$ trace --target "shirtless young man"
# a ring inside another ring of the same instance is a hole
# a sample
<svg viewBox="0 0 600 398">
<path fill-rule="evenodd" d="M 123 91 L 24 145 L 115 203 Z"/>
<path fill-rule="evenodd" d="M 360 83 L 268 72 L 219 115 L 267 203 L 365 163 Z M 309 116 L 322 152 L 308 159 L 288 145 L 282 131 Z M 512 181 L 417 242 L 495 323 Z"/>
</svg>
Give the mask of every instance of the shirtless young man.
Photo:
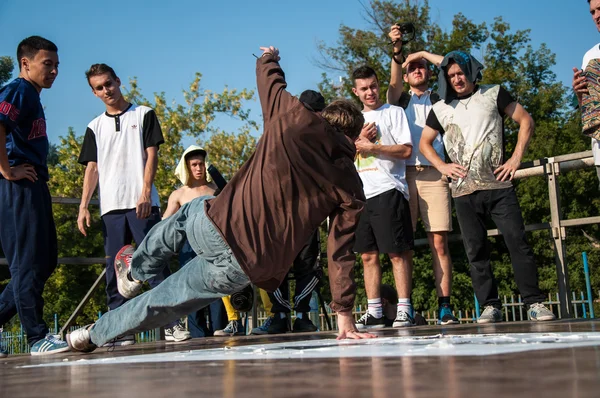
<svg viewBox="0 0 600 398">
<path fill-rule="evenodd" d="M 169 198 L 167 208 L 163 216 L 164 219 L 174 214 L 184 204 L 192 200 L 201 196 L 212 196 L 217 188 L 214 182 L 209 182 L 207 176 L 207 171 L 205 161 L 207 152 L 199 146 L 192 145 L 185 150 L 177 167 L 175 173 L 183 184 L 183 186 L 172 193 Z"/>
</svg>

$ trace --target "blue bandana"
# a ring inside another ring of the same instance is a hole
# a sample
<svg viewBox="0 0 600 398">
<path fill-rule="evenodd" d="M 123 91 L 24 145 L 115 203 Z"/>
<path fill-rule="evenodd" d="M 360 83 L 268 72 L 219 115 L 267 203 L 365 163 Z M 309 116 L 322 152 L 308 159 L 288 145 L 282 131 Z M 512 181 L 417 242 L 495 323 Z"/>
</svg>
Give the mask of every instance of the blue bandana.
<svg viewBox="0 0 600 398">
<path fill-rule="evenodd" d="M 452 61 L 456 62 L 464 73 L 466 78 L 472 83 L 475 84 L 482 79 L 482 75 L 483 65 L 469 53 L 462 51 L 452 51 L 445 56 L 440 65 L 440 71 L 438 77 L 438 93 L 443 100 L 447 103 L 451 102 L 456 96 L 456 94 L 447 80 L 446 71 L 448 64 Z"/>
</svg>

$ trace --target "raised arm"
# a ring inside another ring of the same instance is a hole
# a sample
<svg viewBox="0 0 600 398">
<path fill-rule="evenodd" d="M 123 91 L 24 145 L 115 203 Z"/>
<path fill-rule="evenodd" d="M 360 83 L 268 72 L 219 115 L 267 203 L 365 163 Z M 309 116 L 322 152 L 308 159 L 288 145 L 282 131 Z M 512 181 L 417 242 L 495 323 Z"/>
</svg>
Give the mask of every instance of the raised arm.
<svg viewBox="0 0 600 398">
<path fill-rule="evenodd" d="M 268 47 L 259 47 L 263 52 L 262 56 L 257 60 L 256 72 L 257 78 L 257 87 L 262 109 L 263 117 L 265 124 L 276 118 L 287 111 L 299 101 L 286 90 L 287 84 L 285 80 L 285 75 L 279 64 L 279 50 L 272 46 Z"/>
<path fill-rule="evenodd" d="M 387 93 L 387 103 L 396 105 L 404 89 L 402 64 L 404 60 L 402 53 L 402 34 L 398 25 L 393 25 L 390 29 L 389 37 L 393 43 L 393 51 L 391 63 L 391 72 L 389 85 Z"/>
<path fill-rule="evenodd" d="M 415 53 L 409 54 L 406 59 L 402 65 L 403 69 L 407 67 L 409 63 L 423 59 L 425 59 L 437 67 L 439 67 L 444 58 L 444 56 L 439 55 L 427 52 L 428 51 L 420 51 Z"/>
</svg>

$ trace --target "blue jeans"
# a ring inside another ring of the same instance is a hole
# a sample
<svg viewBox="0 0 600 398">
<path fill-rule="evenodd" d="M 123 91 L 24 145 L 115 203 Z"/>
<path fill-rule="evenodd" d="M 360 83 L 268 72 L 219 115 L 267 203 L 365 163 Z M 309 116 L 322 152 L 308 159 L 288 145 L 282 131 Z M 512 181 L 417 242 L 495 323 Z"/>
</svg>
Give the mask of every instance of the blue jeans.
<svg viewBox="0 0 600 398">
<path fill-rule="evenodd" d="M 227 324 L 227 317 L 225 308 L 221 299 L 217 299 L 207 307 L 191 313 L 187 315 L 188 325 L 188 330 L 193 338 L 206 337 L 213 336 L 214 331 L 224 329 Z M 196 257 L 196 254 L 187 241 L 179 253 L 179 257 L 180 267 L 184 267 L 188 263 Z M 207 326 L 206 318 L 207 314 L 209 321 Z"/>
<path fill-rule="evenodd" d="M 90 331 L 91 341 L 99 346 L 120 335 L 140 332 L 162 326 L 208 305 L 215 300 L 240 290 L 250 283 L 228 246 L 205 213 L 204 202 L 208 197 L 204 196 L 196 199 L 182 206 L 176 214 L 162 221 L 152 228 L 134 253 L 132 260 L 132 276 L 136 279 L 145 281 L 161 273 L 170 258 L 180 251 L 187 239 L 197 255 L 193 260 L 153 289 L 127 302 L 122 306 L 103 315 Z"/>
</svg>

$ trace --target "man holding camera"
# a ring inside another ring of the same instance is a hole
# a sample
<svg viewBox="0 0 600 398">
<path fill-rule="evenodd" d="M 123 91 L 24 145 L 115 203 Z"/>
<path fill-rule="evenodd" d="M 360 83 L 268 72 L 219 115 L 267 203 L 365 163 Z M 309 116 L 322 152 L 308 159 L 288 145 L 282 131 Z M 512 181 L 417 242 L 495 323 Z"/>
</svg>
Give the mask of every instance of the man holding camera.
<svg viewBox="0 0 600 398">
<path fill-rule="evenodd" d="M 406 60 L 406 74 L 403 74 L 403 64 L 405 60 L 402 54 L 403 38 L 403 30 L 407 33 L 402 25 L 392 25 L 389 36 L 393 44 L 393 53 L 391 65 L 391 75 L 387 98 L 388 103 L 405 109 L 412 140 L 414 146 L 410 158 L 406 159 L 406 176 L 410 197 L 409 202 L 413 233 L 416 231 L 417 220 L 420 215 L 423 222 L 432 254 L 433 268 L 438 299 L 438 323 L 445 325 L 459 323 L 458 319 L 453 315 L 450 302 L 452 279 L 452 263 L 448 246 L 448 232 L 452 231 L 450 192 L 448 181 L 420 152 L 418 148 L 423 128 L 433 104 L 439 100 L 439 96 L 428 88 L 431 75 L 428 62 L 436 62 L 439 66 L 440 59 L 425 51 L 410 55 L 410 60 Z M 442 137 L 438 135 L 433 142 L 434 149 L 441 159 L 445 159 Z M 409 84 L 409 92 L 404 92 L 404 83 Z"/>
</svg>

